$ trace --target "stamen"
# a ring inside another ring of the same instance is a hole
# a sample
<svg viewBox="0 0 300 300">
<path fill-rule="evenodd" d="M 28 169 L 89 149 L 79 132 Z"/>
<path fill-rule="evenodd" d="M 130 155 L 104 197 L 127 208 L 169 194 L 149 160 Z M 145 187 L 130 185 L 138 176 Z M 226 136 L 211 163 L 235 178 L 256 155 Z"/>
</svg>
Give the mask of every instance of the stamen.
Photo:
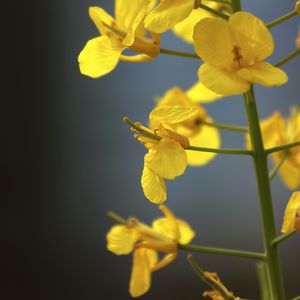
<svg viewBox="0 0 300 300">
<path fill-rule="evenodd" d="M 234 56 L 234 57 L 233 61 L 236 62 L 237 62 L 237 63 L 240 68 L 242 67 L 241 62 L 241 61 L 243 57 L 240 53 L 241 49 L 240 47 L 236 46 L 234 46 L 232 52 Z"/>
</svg>

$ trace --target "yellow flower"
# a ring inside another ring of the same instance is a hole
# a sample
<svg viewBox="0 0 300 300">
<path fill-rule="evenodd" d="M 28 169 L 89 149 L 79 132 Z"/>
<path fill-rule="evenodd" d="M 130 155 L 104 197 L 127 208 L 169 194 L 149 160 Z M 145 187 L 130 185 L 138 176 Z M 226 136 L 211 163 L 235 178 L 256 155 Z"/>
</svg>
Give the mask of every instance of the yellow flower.
<svg viewBox="0 0 300 300">
<path fill-rule="evenodd" d="M 161 33 L 166 31 L 174 27 L 178 23 L 185 19 L 192 12 L 194 5 L 194 0 L 160 0 L 160 3 L 156 6 L 154 10 L 149 13 L 145 20 L 145 27 L 149 30 L 157 33 Z"/>
<path fill-rule="evenodd" d="M 300 192 L 294 192 L 288 202 L 285 212 L 283 221 L 282 230 L 281 228 L 282 233 L 287 233 L 292 231 L 295 230 L 300 233 Z"/>
<path fill-rule="evenodd" d="M 141 179 L 141 183 L 143 191 L 147 199 L 156 204 L 160 204 L 167 199 L 167 194 L 166 185 L 164 179 L 172 180 L 183 174 L 187 166 L 187 156 L 185 150 L 189 145 L 189 142 L 187 138 L 174 132 L 166 128 L 160 123 L 159 126 L 154 132 L 158 138 L 157 140 L 151 139 L 140 134 L 136 134 L 135 137 L 148 149 L 148 153 L 145 155 L 144 162 L 144 167 Z M 140 126 L 145 131 L 152 132 L 145 127 Z M 181 117 L 178 115 L 173 119 L 179 118 Z"/>
<path fill-rule="evenodd" d="M 159 206 L 160 210 L 164 213 L 165 217 L 154 220 L 151 227 L 144 224 L 135 219 L 129 219 L 127 225 L 114 225 L 107 234 L 107 249 L 117 255 L 125 255 L 133 252 L 133 263 L 130 281 L 129 291 L 132 297 L 139 297 L 149 290 L 151 283 L 151 273 L 160 269 L 166 266 L 176 259 L 178 248 L 178 244 L 188 244 L 193 238 L 195 234 L 189 224 L 182 220 L 176 218 L 168 208 L 164 206 Z M 163 252 L 165 255 L 160 261 L 158 254 Z"/>
<path fill-rule="evenodd" d="M 203 9 L 199 8 L 197 9 L 193 9 L 187 18 L 186 18 L 182 21 L 174 26 L 173 31 L 175 34 L 184 40 L 189 43 L 193 43 L 193 33 L 195 25 L 201 20 L 208 17 L 216 17 L 213 14 Z M 228 5 L 226 5 L 211 1 L 205 1 L 205 0 L 201 3 L 209 7 L 219 11 L 224 10 L 228 11 L 229 9 Z"/>
<path fill-rule="evenodd" d="M 194 46 L 197 53 L 204 62 L 201 66 L 198 74 L 202 83 L 207 87 L 217 93 L 223 95 L 231 95 L 244 93 L 248 91 L 252 83 L 257 83 L 266 86 L 281 85 L 287 82 L 288 78 L 285 72 L 264 61 L 267 57 L 271 55 L 274 49 L 274 42 L 271 34 L 265 25 L 261 20 L 249 13 L 245 12 L 238 12 L 230 16 L 229 21 L 219 18 L 206 18 L 200 21 L 196 26 L 194 32 Z"/>
<path fill-rule="evenodd" d="M 215 127 L 205 126 L 201 122 L 213 122 L 212 118 L 209 117 L 205 109 L 200 105 L 195 102 L 182 90 L 178 87 L 174 87 L 166 92 L 163 96 L 157 103 L 155 109 L 151 112 L 149 117 L 150 123 L 150 127 L 153 129 L 157 128 L 160 123 L 179 134 L 187 137 L 193 146 L 198 146 L 214 148 L 219 148 L 221 143 L 220 139 L 219 132 Z M 192 151 L 186 150 L 188 165 L 199 166 L 206 164 L 215 157 L 215 153 Z M 176 116 L 176 121 L 173 120 L 172 116 Z M 180 114 L 183 118 L 178 118 Z"/>
<path fill-rule="evenodd" d="M 276 112 L 270 117 L 262 121 L 261 124 L 262 135 L 265 149 L 266 149 L 298 141 L 300 141 L 300 111 L 296 108 L 291 109 L 291 115 L 286 120 L 281 116 L 280 112 Z M 277 152 L 272 154 L 272 158 L 275 164 L 278 164 L 281 160 L 283 155 L 287 156 L 284 161 L 279 170 L 281 177 L 286 186 L 290 189 L 297 189 L 300 185 L 300 147 L 295 147 L 290 149 L 284 154 L 281 152 Z M 251 147 L 249 137 L 247 139 L 247 147 L 250 148 Z"/>
<path fill-rule="evenodd" d="M 118 0 L 116 3 L 115 12 L 116 18 L 114 19 L 103 9 L 99 7 L 90 7 L 89 14 L 100 33 L 99 37 L 94 38 L 89 41 L 81 52 L 78 58 L 81 73 L 88 76 L 95 78 L 102 76 L 112 71 L 117 66 L 119 59 L 123 60 L 137 62 L 150 60 L 159 54 L 159 36 L 153 33 L 151 39 L 146 37 L 147 33 L 143 25 L 146 15 L 153 5 L 153 0 L 133 0 L 129 6 L 127 0 Z M 126 56 L 120 54 L 127 48 L 141 54 L 134 56 Z"/>
<path fill-rule="evenodd" d="M 187 96 L 194 102 L 199 103 L 208 103 L 213 102 L 223 97 L 223 96 L 214 92 L 206 87 L 202 82 L 198 81 L 191 87 L 186 91 Z"/>
</svg>

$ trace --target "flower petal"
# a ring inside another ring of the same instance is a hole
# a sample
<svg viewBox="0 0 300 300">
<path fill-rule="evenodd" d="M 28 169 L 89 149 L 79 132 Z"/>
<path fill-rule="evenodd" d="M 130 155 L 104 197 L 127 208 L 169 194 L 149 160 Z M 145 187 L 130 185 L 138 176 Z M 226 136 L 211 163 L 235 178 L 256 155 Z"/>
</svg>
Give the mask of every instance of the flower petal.
<svg viewBox="0 0 300 300">
<path fill-rule="evenodd" d="M 105 35 L 108 30 L 104 27 L 103 22 L 109 25 L 111 25 L 115 22 L 113 18 L 103 9 L 100 7 L 90 7 L 89 10 L 89 15 L 92 20 L 101 34 L 101 35 Z"/>
<path fill-rule="evenodd" d="M 101 36 L 90 40 L 81 52 L 78 58 L 81 73 L 88 76 L 93 78 L 97 78 L 102 76 L 110 72 L 115 68 L 118 63 L 119 59 L 121 53 L 125 48 L 119 44 L 112 41 L 109 37 L 105 36 Z"/>
<path fill-rule="evenodd" d="M 250 83 L 247 81 L 241 78 L 235 73 L 227 71 L 226 70 L 207 63 L 201 64 L 198 74 L 200 79 L 205 86 L 210 89 L 216 93 L 226 96 L 233 95 L 241 94 L 247 92 L 250 88 Z"/>
<path fill-rule="evenodd" d="M 230 38 L 228 24 L 225 20 L 217 18 L 206 18 L 202 20 L 195 26 L 193 38 L 194 38 L 194 44 L 195 50 L 200 57 L 201 57 L 203 61 L 213 64 L 217 66 L 231 65 L 233 62 L 233 56 L 232 52 L 233 46 Z M 208 86 L 207 84 L 204 85 Z"/>
<path fill-rule="evenodd" d="M 174 27 L 178 23 L 184 19 L 190 14 L 193 9 L 194 1 L 192 0 L 161 0 L 158 6 L 146 17 L 145 22 L 145 27 L 149 30 L 157 33 L 161 33 L 166 31 Z"/>
<path fill-rule="evenodd" d="M 133 251 L 135 244 L 137 241 L 139 237 L 136 231 L 135 230 L 124 225 L 114 225 L 107 234 L 106 236 L 107 240 L 107 249 L 117 255 L 123 255 L 128 254 Z"/>
<path fill-rule="evenodd" d="M 164 178 L 168 179 L 172 179 L 183 174 L 186 168 L 187 164 L 187 159 L 185 150 L 182 147 L 177 141 L 167 138 L 162 138 L 158 144 L 154 145 L 154 147 L 149 150 L 145 157 L 145 161 L 150 169 L 157 175 Z"/>
<path fill-rule="evenodd" d="M 284 84 L 288 81 L 288 77 L 286 73 L 280 69 L 274 66 L 267 62 L 259 62 L 249 67 L 243 68 L 239 70 L 237 74 L 243 79 L 254 83 L 258 83 L 264 86 L 271 87 L 269 86 L 280 85 Z"/>
<path fill-rule="evenodd" d="M 200 132 L 194 136 L 189 138 L 191 145 L 196 146 L 212 148 L 219 148 L 221 144 L 221 140 L 218 128 L 203 125 Z M 192 166 L 202 166 L 210 162 L 216 155 L 216 153 L 201 152 L 188 150 L 186 151 L 188 164 Z M 212 122 L 214 121 L 210 118 L 207 118 L 207 121 Z"/>
<path fill-rule="evenodd" d="M 146 198 L 152 202 L 156 204 L 160 204 L 164 202 L 167 198 L 167 192 L 166 185 L 163 178 L 155 174 L 152 170 L 148 168 L 146 164 L 145 163 L 144 167 L 141 180 L 141 184 Z"/>
<path fill-rule="evenodd" d="M 129 289 L 131 297 L 138 297 L 142 295 L 148 291 L 150 287 L 151 283 L 151 268 L 156 264 L 158 259 L 157 254 L 155 251 L 149 249 L 139 248 L 134 251 L 133 260 L 133 264 L 130 281 L 130 285 Z"/>
<path fill-rule="evenodd" d="M 272 36 L 270 32 L 262 20 L 247 12 L 238 12 L 230 16 L 229 23 L 230 32 L 233 39 L 233 43 L 241 49 L 241 54 L 246 61 L 248 65 L 257 61 L 262 61 L 267 57 L 271 55 L 274 49 L 274 44 Z"/>
<path fill-rule="evenodd" d="M 294 229 L 296 217 L 296 212 L 297 214 L 300 207 L 300 192 L 294 192 L 289 200 L 287 205 L 286 208 L 283 220 L 282 230 L 281 228 L 282 233 L 285 233 L 290 232 Z"/>
<path fill-rule="evenodd" d="M 187 90 L 187 95 L 193 102 L 198 103 L 209 103 L 219 99 L 223 97 L 223 96 L 214 92 L 206 87 L 202 82 L 198 81 L 194 84 L 194 85 Z"/>
</svg>

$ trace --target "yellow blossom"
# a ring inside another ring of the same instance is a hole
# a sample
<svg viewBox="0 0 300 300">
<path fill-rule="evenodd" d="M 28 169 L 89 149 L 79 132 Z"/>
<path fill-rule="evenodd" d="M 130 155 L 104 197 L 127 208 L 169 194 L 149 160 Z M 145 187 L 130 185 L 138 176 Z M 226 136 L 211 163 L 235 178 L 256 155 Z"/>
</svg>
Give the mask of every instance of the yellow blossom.
<svg viewBox="0 0 300 300">
<path fill-rule="evenodd" d="M 220 139 L 219 132 L 215 127 L 208 126 L 204 126 L 202 122 L 213 122 L 213 118 L 209 117 L 204 107 L 196 103 L 182 90 L 178 87 L 173 87 L 165 93 L 161 99 L 157 102 L 156 106 L 149 116 L 150 126 L 154 130 L 162 122 L 163 125 L 181 135 L 187 137 L 192 145 L 213 148 L 219 148 L 221 143 Z M 215 157 L 216 153 L 200 152 L 186 150 L 188 165 L 199 166 L 206 164 Z"/>
<path fill-rule="evenodd" d="M 187 166 L 187 156 L 185 150 L 189 145 L 189 140 L 185 137 L 175 132 L 164 127 L 162 123 L 160 123 L 156 130 L 151 132 L 159 139 L 151 139 L 140 134 L 136 134 L 135 137 L 148 149 L 148 153 L 145 155 L 144 162 L 144 167 L 141 179 L 141 184 L 145 195 L 147 199 L 156 204 L 160 204 L 167 199 L 166 185 L 164 179 L 172 180 L 183 174 Z M 150 130 L 145 127 L 141 126 L 144 131 Z"/>
<path fill-rule="evenodd" d="M 159 54 L 159 36 L 153 33 L 151 38 L 146 38 L 147 33 L 143 25 L 143 22 L 147 14 L 153 5 L 153 0 L 133 0 L 129 6 L 127 0 L 116 0 L 115 11 L 115 19 L 108 14 L 105 10 L 99 7 L 90 7 L 89 14 L 101 35 L 88 41 L 78 58 L 81 73 L 88 76 L 95 78 L 102 76 L 112 71 L 117 66 L 119 59 L 123 60 L 137 62 L 150 60 Z M 128 56 L 122 55 L 122 52 L 128 48 L 140 54 L 135 56 Z"/>
<path fill-rule="evenodd" d="M 266 86 L 282 85 L 287 82 L 288 78 L 285 72 L 264 61 L 267 57 L 271 55 L 274 49 L 274 42 L 271 34 L 265 25 L 261 20 L 249 13 L 245 12 L 237 12 L 230 16 L 229 21 L 219 18 L 206 18 L 200 21 L 196 26 L 194 32 L 194 46 L 197 53 L 204 62 L 199 69 L 199 78 L 204 85 L 215 92 L 222 95 L 231 95 L 244 93 L 248 91 L 252 83 L 257 83 Z"/>
<path fill-rule="evenodd" d="M 292 231 L 295 230 L 300 233 L 300 192 L 294 192 L 288 202 L 285 212 L 283 220 L 282 230 L 281 228 L 282 233 L 287 233 Z"/>
<path fill-rule="evenodd" d="M 203 9 L 199 8 L 197 9 L 193 9 L 187 18 L 186 18 L 174 26 L 173 31 L 175 34 L 184 40 L 189 43 L 193 43 L 193 33 L 195 25 L 201 20 L 208 17 L 215 17 L 215 15 Z M 209 7 L 218 11 L 223 10 L 228 11 L 229 9 L 228 5 L 226 5 L 219 3 L 205 0 L 201 3 Z"/>
<path fill-rule="evenodd" d="M 149 290 L 151 283 L 151 273 L 165 267 L 176 259 L 178 248 L 178 244 L 188 244 L 194 238 L 195 234 L 189 224 L 182 220 L 176 218 L 168 208 L 163 205 L 159 207 L 166 217 L 154 220 L 151 227 L 135 219 L 129 219 L 127 225 L 114 225 L 107 234 L 107 249 L 117 255 L 125 255 L 133 252 L 133 262 L 129 288 L 129 291 L 132 297 L 139 297 Z M 163 258 L 159 260 L 159 253 L 164 253 Z"/>
<path fill-rule="evenodd" d="M 288 118 L 284 119 L 280 113 L 281 112 L 276 112 L 271 116 L 261 122 L 261 127 L 263 140 L 265 149 L 283 145 L 295 142 L 300 141 L 300 111 L 295 107 L 291 110 L 291 114 Z M 300 147 L 295 147 L 290 149 L 286 153 L 280 152 L 276 152 L 272 154 L 272 158 L 275 164 L 278 164 L 282 159 L 282 155 L 286 155 L 285 159 L 279 170 L 281 177 L 286 186 L 290 189 L 297 189 L 300 185 Z M 249 137 L 247 137 L 247 148 L 251 148 Z"/>
</svg>

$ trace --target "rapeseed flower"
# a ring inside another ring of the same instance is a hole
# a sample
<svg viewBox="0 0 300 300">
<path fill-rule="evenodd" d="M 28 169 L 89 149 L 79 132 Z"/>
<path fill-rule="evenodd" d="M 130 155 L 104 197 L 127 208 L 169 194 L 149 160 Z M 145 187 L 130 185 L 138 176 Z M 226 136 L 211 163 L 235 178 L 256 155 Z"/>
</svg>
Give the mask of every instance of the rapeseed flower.
<svg viewBox="0 0 300 300">
<path fill-rule="evenodd" d="M 197 53 L 204 62 L 199 69 L 198 75 L 202 83 L 207 87 L 217 93 L 223 95 L 231 95 L 244 93 L 248 91 L 252 83 L 257 83 L 266 86 L 282 85 L 287 82 L 288 78 L 285 72 L 265 61 L 264 60 L 271 55 L 274 49 L 274 42 L 271 34 L 263 22 L 252 14 L 245 12 L 238 12 L 231 15 L 228 21 L 220 18 L 206 18 L 200 21 L 196 26 L 194 32 L 194 46 Z"/>
<path fill-rule="evenodd" d="M 147 38 L 147 32 L 143 26 L 143 22 L 147 14 L 153 5 L 153 0 L 132 0 L 129 6 L 127 0 L 117 0 L 115 7 L 115 19 L 108 14 L 105 10 L 100 7 L 90 7 L 89 14 L 100 33 L 100 36 L 89 40 L 85 47 L 81 52 L 78 58 L 81 73 L 88 76 L 95 78 L 102 76 L 112 71 L 116 66 L 120 59 L 123 60 L 137 62 L 150 60 L 159 54 L 159 35 L 153 33 L 151 38 Z M 129 49 L 141 54 L 134 56 L 126 56 L 121 54 L 125 49 Z"/>
<path fill-rule="evenodd" d="M 287 233 L 292 231 L 295 230 L 300 233 L 300 192 L 294 192 L 288 202 L 285 212 L 283 220 L 282 230 L 281 228 L 282 233 Z"/>
<path fill-rule="evenodd" d="M 148 291 L 151 285 L 151 273 L 165 267 L 176 259 L 179 244 L 188 244 L 194 238 L 195 234 L 190 225 L 181 219 L 177 219 L 167 207 L 163 205 L 159 207 L 166 217 L 154 220 L 151 227 L 133 218 L 129 219 L 126 225 L 114 225 L 107 234 L 107 249 L 117 255 L 125 255 L 133 252 L 133 262 L 129 288 L 129 291 L 132 297 L 139 297 Z M 159 259 L 159 253 L 164 253 L 165 255 L 160 261 Z"/>
<path fill-rule="evenodd" d="M 213 118 L 209 117 L 204 107 L 199 104 L 189 97 L 187 93 L 186 93 L 178 87 L 173 87 L 164 94 L 162 98 L 158 100 L 154 109 L 150 114 L 149 118 L 150 122 L 150 128 L 154 129 L 158 127 L 160 123 L 167 128 L 172 130 L 179 134 L 188 138 L 190 143 L 194 146 L 199 146 L 213 148 L 219 148 L 221 143 L 218 128 L 203 125 L 203 122 L 213 122 Z M 215 153 L 193 151 L 187 150 L 186 152 L 188 164 L 194 166 L 201 166 L 207 163 L 215 157 Z M 186 111 L 187 115 L 180 119 L 177 117 L 175 123 L 171 116 L 178 116 L 178 113 Z"/>
</svg>

